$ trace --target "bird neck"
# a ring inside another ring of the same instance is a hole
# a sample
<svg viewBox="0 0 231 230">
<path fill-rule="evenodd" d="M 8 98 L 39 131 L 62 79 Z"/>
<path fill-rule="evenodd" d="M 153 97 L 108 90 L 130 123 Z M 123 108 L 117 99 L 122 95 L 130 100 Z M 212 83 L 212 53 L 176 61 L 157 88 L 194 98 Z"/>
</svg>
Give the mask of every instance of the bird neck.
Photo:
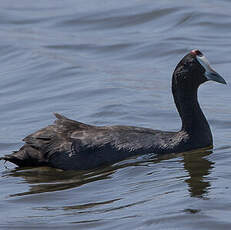
<svg viewBox="0 0 231 230">
<path fill-rule="evenodd" d="M 172 90 L 173 92 L 174 100 L 182 121 L 182 128 L 181 130 L 186 132 L 198 143 L 202 141 L 206 142 L 210 145 L 212 145 L 212 136 L 210 128 L 208 123 L 199 105 L 197 95 L 198 88 L 192 89 L 187 90 L 176 87 L 173 86 Z"/>
</svg>

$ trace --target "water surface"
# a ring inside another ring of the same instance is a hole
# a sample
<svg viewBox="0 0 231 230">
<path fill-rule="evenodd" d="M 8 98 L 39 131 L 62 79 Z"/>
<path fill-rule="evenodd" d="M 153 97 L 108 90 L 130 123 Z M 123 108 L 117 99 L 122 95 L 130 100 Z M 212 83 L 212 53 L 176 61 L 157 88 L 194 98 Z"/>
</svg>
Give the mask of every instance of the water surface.
<svg viewBox="0 0 231 230">
<path fill-rule="evenodd" d="M 94 125 L 112 125 L 116 124 L 148 127 L 156 129 L 175 131 L 180 128 L 180 120 L 175 108 L 170 89 L 172 73 L 176 64 L 191 49 L 197 48 L 204 52 L 214 67 L 229 83 L 230 79 L 231 23 L 231 1 L 196 1 L 186 3 L 180 0 L 172 1 L 131 0 L 126 2 L 122 1 L 84 0 L 50 1 L 6 0 L 0 2 L 0 38 L 0 77 L 1 83 L 0 94 L 1 98 L 0 105 L 0 155 L 6 154 L 18 149 L 23 143 L 20 139 L 54 121 L 53 111 L 74 119 Z M 33 168 L 17 168 L 14 164 L 0 162 L 0 229 L 39 229 L 43 227 L 47 229 L 199 229 L 227 229 L 231 227 L 230 171 L 231 95 L 229 86 L 208 82 L 199 89 L 199 100 L 204 112 L 210 123 L 214 138 L 214 148 L 157 158 L 154 154 L 131 158 L 107 167 L 89 171 L 65 172 L 47 167 Z"/>
</svg>

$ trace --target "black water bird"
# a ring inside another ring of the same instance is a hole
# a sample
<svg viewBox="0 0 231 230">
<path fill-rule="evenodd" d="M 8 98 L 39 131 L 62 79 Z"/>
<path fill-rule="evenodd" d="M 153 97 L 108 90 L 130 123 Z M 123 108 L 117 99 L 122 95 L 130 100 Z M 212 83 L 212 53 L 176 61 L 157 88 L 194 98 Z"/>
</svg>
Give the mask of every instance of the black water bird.
<svg viewBox="0 0 231 230">
<path fill-rule="evenodd" d="M 36 166 L 47 165 L 56 168 L 67 170 L 76 170 L 96 168 L 100 166 L 114 163 L 133 155 L 151 153 L 162 154 L 183 152 L 204 147 L 212 146 L 213 142 L 212 135 L 209 125 L 199 105 L 197 98 L 198 87 L 206 81 L 211 80 L 221 83 L 226 84 L 225 80 L 211 68 L 205 56 L 198 50 L 192 50 L 179 62 L 174 71 L 172 79 L 172 92 L 176 106 L 182 121 L 182 126 L 179 132 L 172 132 L 156 130 L 146 128 L 127 126 L 95 126 L 82 123 L 67 118 L 56 113 L 57 120 L 52 124 L 28 136 L 24 139 L 25 143 L 20 150 L 0 158 L 0 159 L 12 162 L 19 166 Z"/>
</svg>

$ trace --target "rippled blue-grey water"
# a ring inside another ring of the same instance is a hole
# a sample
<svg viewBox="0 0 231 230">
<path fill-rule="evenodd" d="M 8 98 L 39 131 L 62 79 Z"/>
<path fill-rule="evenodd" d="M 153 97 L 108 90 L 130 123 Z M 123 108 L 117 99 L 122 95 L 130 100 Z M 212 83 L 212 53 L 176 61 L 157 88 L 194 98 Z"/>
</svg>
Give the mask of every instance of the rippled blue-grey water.
<svg viewBox="0 0 231 230">
<path fill-rule="evenodd" d="M 78 0 L 56 1 L 2 0 L 0 4 L 0 142 L 0 156 L 15 150 L 22 145 L 22 138 L 34 131 L 53 122 L 54 118 L 52 112 L 58 112 L 76 120 L 97 125 L 109 125 L 116 124 L 141 126 L 165 130 L 177 130 L 180 126 L 180 121 L 173 102 L 170 87 L 171 75 L 176 64 L 190 49 L 197 48 L 204 52 L 215 69 L 229 82 L 231 62 L 231 2 L 223 0 L 192 1 L 187 3 L 182 0 L 145 1 L 133 0 L 128 1 Z M 210 123 L 214 138 L 214 149 L 197 151 L 160 158 L 150 155 L 137 157 L 95 170 L 79 172 L 65 172 L 45 167 L 37 168 L 17 168 L 14 164 L 0 162 L 0 229 L 86 229 L 230 229 L 231 225 L 230 213 L 231 209 L 231 166 L 231 94 L 229 86 L 208 82 L 199 89 L 199 101 Z"/>
</svg>

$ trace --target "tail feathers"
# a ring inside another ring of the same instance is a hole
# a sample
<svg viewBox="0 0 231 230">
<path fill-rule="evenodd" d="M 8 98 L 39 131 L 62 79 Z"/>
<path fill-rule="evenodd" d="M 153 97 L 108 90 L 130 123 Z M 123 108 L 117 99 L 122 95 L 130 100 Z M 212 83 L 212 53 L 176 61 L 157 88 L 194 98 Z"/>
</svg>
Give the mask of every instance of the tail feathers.
<svg viewBox="0 0 231 230">
<path fill-rule="evenodd" d="M 23 146 L 20 150 L 11 154 L 0 157 L 0 160 L 3 160 L 11 162 L 21 167 L 30 166 L 36 166 L 47 165 L 47 161 L 43 158 L 41 153 L 37 150 L 29 146 Z"/>
<path fill-rule="evenodd" d="M 0 158 L 0 160 L 3 160 L 11 162 L 19 166 L 24 166 L 26 165 L 24 160 L 19 158 L 16 154 L 15 156 L 14 153 L 12 154 L 6 155 Z"/>
</svg>

